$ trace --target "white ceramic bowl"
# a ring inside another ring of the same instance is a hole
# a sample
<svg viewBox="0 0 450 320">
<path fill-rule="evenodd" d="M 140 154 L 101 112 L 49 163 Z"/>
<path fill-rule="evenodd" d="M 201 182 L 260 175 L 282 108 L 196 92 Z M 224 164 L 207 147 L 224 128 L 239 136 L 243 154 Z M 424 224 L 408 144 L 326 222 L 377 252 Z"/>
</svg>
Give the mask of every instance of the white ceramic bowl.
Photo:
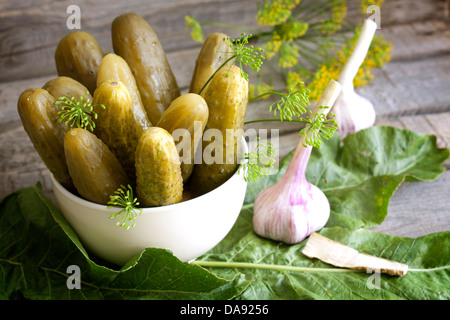
<svg viewBox="0 0 450 320">
<path fill-rule="evenodd" d="M 75 231 L 83 244 L 96 255 L 108 261 L 119 265 L 123 265 L 146 248 L 151 247 L 170 249 L 176 257 L 183 261 L 191 261 L 213 248 L 226 236 L 234 224 L 240 212 L 244 199 L 247 185 L 241 173 L 236 172 L 229 180 L 214 190 L 199 197 L 172 205 L 150 208 L 144 208 L 142 214 L 136 218 L 136 226 L 127 230 L 123 227 L 115 226 L 118 219 L 109 219 L 112 213 L 116 212 L 117 208 L 112 208 L 87 201 L 69 192 L 52 177 L 53 191 L 60 210 L 66 219 Z M 243 154 L 248 152 L 248 147 L 244 139 L 239 153 Z"/>
</svg>

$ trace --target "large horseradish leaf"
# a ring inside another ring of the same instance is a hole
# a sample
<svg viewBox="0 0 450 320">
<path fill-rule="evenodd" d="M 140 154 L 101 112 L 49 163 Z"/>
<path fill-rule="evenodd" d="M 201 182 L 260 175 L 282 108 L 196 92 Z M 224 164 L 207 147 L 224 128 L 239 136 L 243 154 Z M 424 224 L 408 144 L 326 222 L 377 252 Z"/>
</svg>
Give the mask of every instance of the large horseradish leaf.
<svg viewBox="0 0 450 320">
<path fill-rule="evenodd" d="M 320 234 L 354 248 L 360 252 L 403 263 L 409 266 L 408 273 L 400 278 L 383 274 L 334 267 L 318 260 L 306 257 L 302 252 L 307 240 L 295 245 L 289 245 L 259 237 L 253 232 L 252 221 L 252 206 L 248 205 L 242 212 L 237 223 L 222 243 L 195 262 L 208 268 L 218 276 L 231 279 L 238 273 L 244 273 L 247 280 L 252 282 L 239 298 L 247 300 L 279 300 L 313 299 L 318 300 L 399 300 L 403 299 L 422 300 L 450 300 L 450 251 L 441 249 L 450 246 L 450 232 L 443 232 L 432 234 L 415 239 L 393 236 L 374 232 L 363 228 L 353 230 L 337 227 L 321 229 Z"/>
<path fill-rule="evenodd" d="M 119 270 L 103 263 L 95 262 L 90 258 L 73 230 L 57 209 L 37 186 L 19 190 L 4 198 L 0 203 L 0 299 L 9 299 L 98 299 L 230 299 L 240 294 L 247 283 L 240 274 L 231 280 L 222 279 L 200 267 L 181 262 L 167 250 L 152 248 L 148 248 Z"/>
</svg>

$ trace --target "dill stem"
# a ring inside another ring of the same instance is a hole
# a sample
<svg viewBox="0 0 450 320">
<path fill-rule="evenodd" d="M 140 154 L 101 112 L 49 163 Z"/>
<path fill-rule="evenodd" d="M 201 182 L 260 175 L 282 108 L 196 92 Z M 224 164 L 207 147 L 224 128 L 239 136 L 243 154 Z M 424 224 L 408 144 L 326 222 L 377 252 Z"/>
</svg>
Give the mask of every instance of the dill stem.
<svg viewBox="0 0 450 320">
<path fill-rule="evenodd" d="M 249 99 L 248 103 L 250 103 L 265 96 L 274 94 L 275 95 L 284 96 L 283 94 L 278 92 L 272 91 L 268 92 L 266 92 L 259 95 L 250 99 Z"/>
<path fill-rule="evenodd" d="M 236 58 L 237 56 L 238 55 L 234 54 L 231 56 L 221 64 L 209 78 L 202 87 L 198 93 L 198 95 L 200 95 L 204 89 L 209 83 L 217 72 L 223 67 L 230 61 Z"/>
<path fill-rule="evenodd" d="M 209 261 L 194 261 L 190 263 L 196 265 L 203 267 L 230 268 L 242 268 L 261 269 L 279 271 L 305 272 L 335 272 L 339 273 L 358 272 L 364 272 L 364 270 L 343 269 L 335 268 L 323 268 L 301 267 L 291 266 L 270 264 L 258 263 L 230 262 L 224 261 L 225 262 Z"/>
<path fill-rule="evenodd" d="M 244 121 L 244 125 L 253 123 L 264 122 L 289 122 L 306 123 L 310 123 L 306 120 L 298 119 L 285 120 L 277 119 L 261 119 L 257 120 L 253 120 L 245 122 Z"/>
</svg>

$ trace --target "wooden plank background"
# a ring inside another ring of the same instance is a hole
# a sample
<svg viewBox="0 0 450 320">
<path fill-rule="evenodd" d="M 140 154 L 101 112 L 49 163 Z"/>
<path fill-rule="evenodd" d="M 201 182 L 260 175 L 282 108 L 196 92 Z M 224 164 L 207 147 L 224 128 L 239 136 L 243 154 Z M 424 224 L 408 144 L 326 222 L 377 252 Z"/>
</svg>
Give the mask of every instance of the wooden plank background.
<svg viewBox="0 0 450 320">
<path fill-rule="evenodd" d="M 89 1 L 24 0 L 18 1 L 0 0 L 0 198 L 20 188 L 30 186 L 40 179 L 47 195 L 52 196 L 48 171 L 35 151 L 22 127 L 17 111 L 17 98 L 26 88 L 39 87 L 56 76 L 54 53 L 58 41 L 70 31 L 66 26 L 68 5 L 75 4 L 81 8 L 81 29 L 94 35 L 105 52 L 112 51 L 110 25 L 115 16 L 132 11 L 140 14 L 150 23 L 160 38 L 181 89 L 185 92 L 188 87 L 200 45 L 192 40 L 185 26 L 184 15 L 192 15 L 202 22 L 212 21 L 246 27 L 256 27 L 255 16 L 258 0 L 171 0 Z M 371 101 L 377 110 L 377 124 L 385 124 L 436 135 L 439 147 L 450 148 L 450 29 L 447 0 L 385 0 L 381 12 L 381 30 L 376 31 L 393 42 L 392 60 L 382 68 L 375 71 L 375 80 L 365 87 L 356 90 Z M 450 229 L 450 161 L 445 162 L 447 171 L 434 182 L 404 183 L 391 200 L 387 220 L 373 230 L 398 235 L 415 237 L 433 232 Z M 272 126 L 280 130 L 280 157 L 292 150 L 298 141 L 298 126 L 286 123 Z M 246 120 L 259 119 L 269 116 L 267 109 L 268 101 L 250 104 Z M 364 18 L 360 11 L 358 0 L 349 5 L 348 16 L 353 22 Z M 238 35 L 242 30 L 221 29 L 213 26 L 205 26 L 205 34 L 216 31 L 222 31 L 232 36 Z"/>
</svg>

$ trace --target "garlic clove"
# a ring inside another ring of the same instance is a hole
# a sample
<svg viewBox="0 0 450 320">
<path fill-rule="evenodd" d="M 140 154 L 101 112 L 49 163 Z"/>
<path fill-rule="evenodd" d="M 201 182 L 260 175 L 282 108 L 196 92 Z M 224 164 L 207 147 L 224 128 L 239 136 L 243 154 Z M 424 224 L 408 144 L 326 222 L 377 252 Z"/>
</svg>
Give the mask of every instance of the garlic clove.
<svg viewBox="0 0 450 320">
<path fill-rule="evenodd" d="M 284 242 L 288 244 L 294 244 L 302 241 L 313 232 L 319 230 L 324 227 L 328 220 L 330 215 L 330 206 L 328 200 L 323 192 L 317 187 L 305 181 L 293 192 L 289 187 L 284 180 L 280 181 L 268 187 L 258 194 L 255 200 L 253 222 L 255 233 L 263 237 Z M 301 194 L 300 198 L 295 194 Z"/>
<path fill-rule="evenodd" d="M 376 116 L 375 108 L 371 102 L 354 91 L 353 81 L 366 56 L 377 28 L 377 24 L 368 18 L 364 23 L 359 37 L 351 55 L 341 71 L 338 81 L 342 86 L 342 90 L 331 111 L 335 115 L 335 119 L 338 124 L 338 130 L 342 139 L 349 134 L 354 133 L 360 130 L 365 129 L 374 125 Z"/>
<path fill-rule="evenodd" d="M 337 101 L 334 104 L 332 112 L 334 114 L 334 118 L 338 124 L 337 133 L 338 131 L 342 139 L 348 135 L 370 127 L 375 124 L 376 117 L 376 113 L 375 109 L 370 101 L 358 94 L 352 90 L 343 90 Z"/>
</svg>

